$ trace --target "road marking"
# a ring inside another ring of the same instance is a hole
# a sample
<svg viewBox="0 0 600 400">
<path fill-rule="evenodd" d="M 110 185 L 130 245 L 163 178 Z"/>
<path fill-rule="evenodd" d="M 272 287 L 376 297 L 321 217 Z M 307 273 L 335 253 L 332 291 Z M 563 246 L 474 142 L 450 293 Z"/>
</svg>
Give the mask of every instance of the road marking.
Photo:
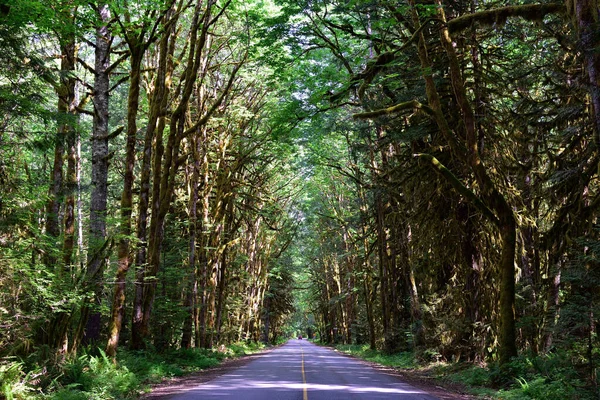
<svg viewBox="0 0 600 400">
<path fill-rule="evenodd" d="M 301 343 L 301 356 L 302 360 L 301 365 L 302 375 L 304 388 L 303 386 L 303 400 L 308 400 L 307 389 L 307 385 L 305 373 L 304 362 L 304 360 L 303 347 Z"/>
</svg>

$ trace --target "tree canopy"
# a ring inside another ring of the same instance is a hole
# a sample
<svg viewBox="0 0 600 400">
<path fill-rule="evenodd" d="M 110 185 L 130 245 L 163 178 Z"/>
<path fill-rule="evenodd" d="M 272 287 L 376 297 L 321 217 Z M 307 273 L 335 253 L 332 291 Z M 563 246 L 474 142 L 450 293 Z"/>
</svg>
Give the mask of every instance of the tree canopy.
<svg viewBox="0 0 600 400">
<path fill-rule="evenodd" d="M 596 391 L 600 289 L 598 242 L 600 135 L 600 7 L 596 0 L 528 3 L 360 0 L 343 1 L 223 0 L 46 1 L 21 0 L 0 4 L 0 370 L 16 360 L 37 360 L 19 366 L 24 375 L 42 365 L 53 365 L 26 384 L 49 393 L 58 391 L 57 377 L 76 356 L 86 351 L 116 360 L 120 349 L 157 352 L 194 348 L 211 349 L 241 341 L 273 343 L 300 334 L 329 343 L 361 344 L 390 353 L 409 352 L 421 362 L 441 361 L 499 365 L 498 386 L 520 373 L 513 368 L 519 357 L 560 357 L 565 386 Z"/>
</svg>

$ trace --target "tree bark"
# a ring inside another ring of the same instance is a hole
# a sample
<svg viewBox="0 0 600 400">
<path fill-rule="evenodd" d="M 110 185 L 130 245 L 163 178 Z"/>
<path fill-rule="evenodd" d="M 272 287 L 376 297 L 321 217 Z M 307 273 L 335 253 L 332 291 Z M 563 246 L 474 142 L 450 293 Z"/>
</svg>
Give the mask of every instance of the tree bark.
<svg viewBox="0 0 600 400">
<path fill-rule="evenodd" d="M 162 25 L 164 31 L 158 46 L 159 57 L 156 75 L 154 81 L 154 88 L 150 96 L 150 115 L 145 135 L 140 180 L 140 193 L 138 201 L 137 237 L 138 245 L 136 253 L 136 268 L 135 285 L 132 318 L 132 330 L 130 348 L 135 349 L 141 349 L 145 347 L 144 340 L 148 332 L 144 332 L 143 319 L 143 303 L 145 287 L 149 283 L 146 279 L 148 239 L 148 220 L 150 205 L 151 193 L 152 157 L 162 157 L 161 153 L 153 152 L 153 142 L 156 137 L 155 147 L 159 149 L 162 145 L 162 135 L 165 124 L 163 112 L 167 106 L 170 77 L 172 70 L 172 66 L 169 62 L 170 57 L 169 44 L 176 20 L 173 16 L 176 11 L 172 8 L 165 14 Z"/>
<path fill-rule="evenodd" d="M 145 49 L 139 38 L 130 37 L 129 41 L 131 54 L 130 59 L 130 83 L 128 95 L 126 153 L 124 178 L 120 212 L 121 216 L 120 236 L 118 247 L 118 263 L 112 302 L 111 317 L 109 324 L 109 336 L 106 348 L 106 354 L 110 357 L 116 356 L 125 311 L 124 307 L 125 303 L 126 278 L 131 264 L 130 245 L 130 236 L 132 232 L 131 221 L 133 202 L 133 193 L 136 139 L 137 133 L 137 117 L 139 106 L 141 64 Z"/>
<path fill-rule="evenodd" d="M 61 84 L 59 88 L 59 102 L 58 109 L 63 119 L 58 127 L 65 139 L 67 160 L 66 181 L 64 187 L 65 201 L 64 218 L 63 222 L 64 226 L 62 253 L 62 266 L 57 272 L 64 282 L 72 282 L 72 268 L 75 237 L 75 195 L 77 188 L 77 166 L 78 162 L 77 151 L 77 133 L 78 119 L 76 87 L 76 79 L 73 75 L 75 70 L 76 50 L 76 44 L 74 34 L 68 34 L 63 40 L 61 47 Z M 53 340 L 55 347 L 59 353 L 65 355 L 68 351 L 68 329 L 72 313 L 62 312 L 54 324 L 54 331 L 56 336 Z M 69 22 L 74 24 L 74 9 L 68 17 Z"/>
<path fill-rule="evenodd" d="M 440 39 L 448 59 L 449 73 L 455 99 L 462 114 L 464 129 L 465 147 L 460 145 L 457 138 L 450 128 L 443 111 L 439 95 L 430 71 L 431 65 L 423 33 L 419 33 L 418 51 L 423 70 L 423 77 L 425 81 L 428 101 L 439 129 L 455 155 L 471 169 L 480 188 L 480 196 L 492 212 L 484 214 L 499 228 L 502 244 L 500 268 L 500 299 L 499 312 L 500 316 L 499 337 L 499 360 L 502 365 L 508 363 L 512 357 L 517 356 L 515 316 L 514 308 L 515 300 L 515 278 L 514 263 L 516 240 L 516 222 L 512 209 L 506 199 L 498 189 L 488 174 L 485 166 L 481 159 L 474 113 L 467 96 L 456 52 L 447 26 L 443 26 L 440 30 Z M 419 16 L 414 1 L 410 1 L 413 22 L 416 29 L 420 28 Z M 443 7 L 440 1 L 436 0 L 438 15 L 441 21 L 446 22 L 446 18 Z"/>
<path fill-rule="evenodd" d="M 598 33 L 600 30 L 600 3 L 596 0 L 573 0 L 566 2 L 571 4 L 574 9 L 569 11 L 575 14 L 575 18 L 578 26 L 581 48 L 584 58 L 585 69 L 588 75 L 592 118 L 596 139 L 595 137 L 596 146 L 600 148 L 600 42 L 600 36 Z"/>
<path fill-rule="evenodd" d="M 148 264 L 145 275 L 146 283 L 143 293 L 142 310 L 140 325 L 140 331 L 143 337 L 148 336 L 152 305 L 155 297 L 156 283 L 156 276 L 160 266 L 160 254 L 164 233 L 164 224 L 171 202 L 178 167 L 176 163 L 179 151 L 180 144 L 185 131 L 186 115 L 200 65 L 200 59 L 205 47 L 208 34 L 214 1 L 208 1 L 202 15 L 201 10 L 203 2 L 198 0 L 190 28 L 189 53 L 187 64 L 182 77 L 184 84 L 179 103 L 170 116 L 169 136 L 164 150 L 158 134 L 156 138 L 156 145 L 153 180 L 152 209 L 152 218 L 150 228 Z"/>
<path fill-rule="evenodd" d="M 197 292 L 196 267 L 196 246 L 198 226 L 197 220 L 198 220 L 197 206 L 199 198 L 199 170 L 201 166 L 201 160 L 200 155 L 202 151 L 200 138 L 193 138 L 190 146 L 194 162 L 187 168 L 192 169 L 186 174 L 189 178 L 188 187 L 189 203 L 188 201 L 189 233 L 188 262 L 188 282 L 185 295 L 184 307 L 189 314 L 185 318 L 183 327 L 181 348 L 190 348 L 192 345 L 192 340 Z"/>
<path fill-rule="evenodd" d="M 106 212 L 107 208 L 109 153 L 108 140 L 109 91 L 110 79 L 109 74 L 110 50 L 112 39 L 109 24 L 111 18 L 109 8 L 107 4 L 100 2 L 96 7 L 98 22 L 96 29 L 94 90 L 93 103 L 94 107 L 93 130 L 91 139 L 92 163 L 92 190 L 90 204 L 90 230 L 86 276 L 86 288 L 89 292 L 89 303 L 82 306 L 80 322 L 74 346 L 75 350 L 84 334 L 87 343 L 97 342 L 100 338 L 101 324 L 101 315 L 98 308 L 101 302 L 102 282 L 106 252 Z"/>
<path fill-rule="evenodd" d="M 49 269 L 56 273 L 57 280 L 56 284 L 62 284 L 71 285 L 70 269 L 74 240 L 74 189 L 76 185 L 76 165 L 77 161 L 76 146 L 76 127 L 77 121 L 75 85 L 76 81 L 73 75 L 75 68 L 76 46 L 74 34 L 66 33 L 59 38 L 61 52 L 60 75 L 60 83 L 56 86 L 58 122 L 57 132 L 55 139 L 54 161 L 51 179 L 49 198 L 46 208 L 46 230 L 52 245 L 47 254 L 45 262 Z M 68 326 L 71 319 L 71 312 L 64 310 L 53 315 L 47 339 L 47 343 L 60 355 L 64 355 L 68 350 Z M 59 258 L 55 250 L 60 234 L 59 214 L 63 200 L 64 206 L 62 256 Z M 71 26 L 74 22 L 74 10 L 67 10 L 63 16 L 65 24 Z M 63 174 L 65 147 L 67 159 L 66 184 Z"/>
</svg>

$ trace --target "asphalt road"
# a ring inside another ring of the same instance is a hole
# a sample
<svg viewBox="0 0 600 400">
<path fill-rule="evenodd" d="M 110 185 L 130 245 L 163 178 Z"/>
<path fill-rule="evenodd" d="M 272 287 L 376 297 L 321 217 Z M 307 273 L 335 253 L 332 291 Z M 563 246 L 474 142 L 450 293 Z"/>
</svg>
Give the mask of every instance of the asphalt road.
<svg viewBox="0 0 600 400">
<path fill-rule="evenodd" d="M 401 400 L 433 400 L 438 399 L 401 381 L 397 377 L 380 372 L 361 362 L 341 355 L 329 349 L 320 347 L 303 340 L 291 340 L 286 344 L 272 351 L 244 366 L 197 387 L 185 393 L 169 398 L 173 400 L 235 399 L 246 400 L 270 399 L 277 400 L 345 400 L 349 399 L 380 400 L 396 399 Z"/>
</svg>

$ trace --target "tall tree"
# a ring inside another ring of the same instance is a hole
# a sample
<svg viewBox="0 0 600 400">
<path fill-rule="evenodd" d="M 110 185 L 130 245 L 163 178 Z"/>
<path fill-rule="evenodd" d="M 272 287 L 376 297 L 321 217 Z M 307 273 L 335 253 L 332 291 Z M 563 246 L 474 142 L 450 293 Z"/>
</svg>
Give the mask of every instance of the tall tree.
<svg viewBox="0 0 600 400">
<path fill-rule="evenodd" d="M 106 355 L 114 357 L 116 353 L 125 312 L 125 296 L 127 275 L 132 261 L 130 253 L 132 228 L 134 173 L 136 154 L 136 144 L 138 129 L 137 121 L 139 110 L 143 59 L 148 48 L 159 37 L 157 32 L 160 22 L 166 17 L 164 11 L 152 9 L 148 16 L 134 16 L 140 21 L 132 21 L 132 15 L 128 9 L 123 9 L 123 15 L 116 16 L 129 51 L 129 87 L 127 101 L 126 156 L 123 186 L 120 208 L 121 215 L 120 228 L 120 236 L 118 246 L 118 265 L 113 296 L 111 316 L 109 327 L 109 338 L 106 348 Z M 172 7 L 168 4 L 163 10 L 168 10 Z"/>
<path fill-rule="evenodd" d="M 106 227 L 107 220 L 108 172 L 110 159 L 109 146 L 109 96 L 111 67 L 111 49 L 112 41 L 110 8 L 107 3 L 101 2 L 91 5 L 97 17 L 94 48 L 95 54 L 93 97 L 93 127 L 91 139 L 92 165 L 91 178 L 92 191 L 90 201 L 89 243 L 86 270 L 86 288 L 89 292 L 89 302 L 82 307 L 78 329 L 73 344 L 73 350 L 77 348 L 85 334 L 86 342 L 96 342 L 100 340 L 101 326 L 101 316 L 100 312 L 103 276 L 109 244 Z"/>
</svg>

